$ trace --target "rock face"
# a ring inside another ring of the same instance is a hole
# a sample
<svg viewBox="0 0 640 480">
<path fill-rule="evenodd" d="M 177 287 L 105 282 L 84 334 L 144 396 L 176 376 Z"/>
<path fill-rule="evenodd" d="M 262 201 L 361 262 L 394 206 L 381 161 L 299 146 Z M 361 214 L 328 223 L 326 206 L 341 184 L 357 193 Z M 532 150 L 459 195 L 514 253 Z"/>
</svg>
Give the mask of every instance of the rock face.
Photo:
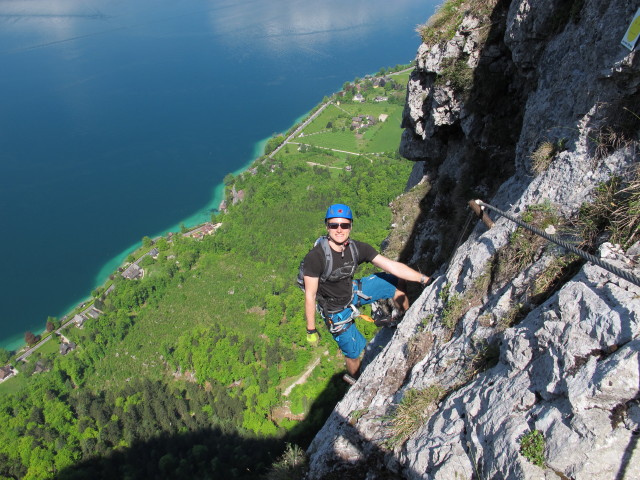
<svg viewBox="0 0 640 480">
<path fill-rule="evenodd" d="M 418 162 L 433 188 L 422 202 L 421 217 L 402 259 L 435 271 L 433 283 L 423 291 L 395 330 L 384 328 L 367 348 L 362 376 L 341 401 L 308 449 L 311 479 L 340 478 L 407 478 L 412 479 L 509 478 L 632 479 L 640 469 L 640 288 L 594 264 L 562 259 L 560 250 L 540 243 L 527 262 L 509 269 L 516 262 L 504 254 L 516 225 L 492 214 L 496 224 L 490 231 L 482 223 L 465 233 L 468 211 L 458 206 L 474 196 L 516 216 L 542 205 L 567 219 L 575 216 L 582 203 L 591 200 L 595 187 L 638 163 L 640 120 L 640 59 L 619 44 L 637 7 L 629 1 L 514 0 L 497 2 L 488 22 L 468 14 L 449 43 L 419 48 L 416 68 L 409 83 L 401 153 Z M 441 394 L 418 412 L 422 419 L 395 436 L 394 419 L 416 394 L 435 387 Z M 626 251 L 604 242 L 596 254 L 605 261 L 640 277 L 639 245 Z M 474 71 L 472 83 L 464 88 L 441 80 L 449 59 L 466 62 Z M 544 439 L 544 461 L 538 467 L 520 451 L 523 437 L 536 429 Z M 532 157 L 543 141 L 556 145 L 554 158 L 541 173 L 534 173 Z M 562 271 L 545 284 L 548 274 Z"/>
</svg>

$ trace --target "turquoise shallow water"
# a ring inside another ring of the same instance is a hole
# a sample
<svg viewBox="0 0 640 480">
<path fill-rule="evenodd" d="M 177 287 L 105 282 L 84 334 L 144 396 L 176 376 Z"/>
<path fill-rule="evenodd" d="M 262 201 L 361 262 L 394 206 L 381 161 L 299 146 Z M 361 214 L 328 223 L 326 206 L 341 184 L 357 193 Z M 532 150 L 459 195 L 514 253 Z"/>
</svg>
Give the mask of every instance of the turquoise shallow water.
<svg viewBox="0 0 640 480">
<path fill-rule="evenodd" d="M 243 169 L 259 154 L 261 141 L 287 129 L 325 96 L 340 89 L 345 81 L 377 71 L 380 67 L 411 62 L 420 43 L 414 27 L 432 15 L 436 2 L 413 0 L 387 2 L 380 0 L 326 1 L 294 0 L 186 0 L 179 2 L 140 0 L 131 3 L 123 0 L 34 0 L 27 2 L 0 1 L 0 135 L 0 251 L 3 255 L 0 279 L 0 345 L 13 348 L 21 344 L 25 330 L 41 331 L 48 315 L 61 316 L 104 281 L 144 236 L 153 236 L 208 220 L 220 200 L 222 178 L 228 173 Z"/>
</svg>

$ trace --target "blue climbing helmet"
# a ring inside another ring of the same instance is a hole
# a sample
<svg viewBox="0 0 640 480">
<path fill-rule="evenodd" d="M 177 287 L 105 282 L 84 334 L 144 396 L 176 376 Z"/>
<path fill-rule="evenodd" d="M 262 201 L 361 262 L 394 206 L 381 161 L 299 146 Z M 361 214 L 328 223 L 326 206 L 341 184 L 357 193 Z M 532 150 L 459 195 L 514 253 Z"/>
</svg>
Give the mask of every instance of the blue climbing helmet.
<svg viewBox="0 0 640 480">
<path fill-rule="evenodd" d="M 349 206 L 342 204 L 334 204 L 329 207 L 325 216 L 325 224 L 329 218 L 344 218 L 353 221 L 353 217 L 352 212 Z"/>
</svg>

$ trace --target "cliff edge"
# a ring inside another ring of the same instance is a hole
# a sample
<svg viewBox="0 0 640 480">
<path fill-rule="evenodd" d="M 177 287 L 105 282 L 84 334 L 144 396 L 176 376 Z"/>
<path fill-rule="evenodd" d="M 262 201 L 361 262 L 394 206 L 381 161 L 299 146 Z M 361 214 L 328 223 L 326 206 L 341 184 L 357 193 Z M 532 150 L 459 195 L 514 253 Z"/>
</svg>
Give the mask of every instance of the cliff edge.
<svg viewBox="0 0 640 480">
<path fill-rule="evenodd" d="M 519 229 L 513 222 L 490 213 L 496 223 L 490 230 L 469 213 L 467 202 L 477 197 L 515 216 L 559 234 L 624 270 L 640 276 L 637 224 L 631 229 L 630 244 L 620 246 L 600 232 L 588 242 L 575 228 L 585 203 L 597 201 L 603 190 L 637 176 L 640 129 L 640 58 L 619 44 L 638 6 L 627 0 L 567 0 L 449 2 L 455 25 L 450 38 L 434 40 L 425 29 L 408 87 L 401 154 L 416 163 L 412 180 L 428 187 L 423 198 L 411 206 L 416 221 L 399 258 L 434 274 L 434 282 L 419 295 L 397 329 L 383 329 L 367 348 L 364 373 L 339 404 L 308 449 L 309 478 L 397 478 L 420 479 L 489 478 L 631 479 L 640 469 L 640 287 Z M 438 18 L 430 21 L 432 33 L 444 28 L 444 5 Z"/>
</svg>

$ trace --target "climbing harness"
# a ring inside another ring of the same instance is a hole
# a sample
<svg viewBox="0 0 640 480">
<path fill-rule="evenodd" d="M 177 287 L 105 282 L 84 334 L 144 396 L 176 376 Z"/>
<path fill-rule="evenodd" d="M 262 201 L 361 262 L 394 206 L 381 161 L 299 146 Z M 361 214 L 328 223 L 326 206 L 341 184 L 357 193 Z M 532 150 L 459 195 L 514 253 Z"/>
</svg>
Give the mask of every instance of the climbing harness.
<svg viewBox="0 0 640 480">
<path fill-rule="evenodd" d="M 363 318 L 368 321 L 373 321 L 369 316 L 364 315 L 359 311 L 359 307 L 362 306 L 361 300 L 367 301 L 372 298 L 362 291 L 362 283 L 361 279 L 353 280 L 353 293 L 352 300 L 357 299 L 338 311 L 332 312 L 327 312 L 318 302 L 317 307 L 329 330 L 332 334 L 336 335 L 346 330 L 349 324 L 355 321 L 355 318 Z"/>
<path fill-rule="evenodd" d="M 469 204 L 476 214 L 485 224 L 488 228 L 492 228 L 494 224 L 483 209 L 487 208 L 495 212 L 522 227 L 545 239 L 562 247 L 579 256 L 585 260 L 597 265 L 606 270 L 640 287 L 640 278 L 629 272 L 621 269 L 602 260 L 584 251 L 579 249 L 568 243 L 538 228 L 528 224 L 499 209 L 480 200 L 470 200 Z"/>
<path fill-rule="evenodd" d="M 337 335 L 346 330 L 351 323 L 353 323 L 354 319 L 360 315 L 360 312 L 354 304 L 350 304 L 342 310 L 338 312 L 330 313 L 324 312 L 322 308 L 318 304 L 318 310 L 325 322 L 331 334 Z"/>
</svg>

